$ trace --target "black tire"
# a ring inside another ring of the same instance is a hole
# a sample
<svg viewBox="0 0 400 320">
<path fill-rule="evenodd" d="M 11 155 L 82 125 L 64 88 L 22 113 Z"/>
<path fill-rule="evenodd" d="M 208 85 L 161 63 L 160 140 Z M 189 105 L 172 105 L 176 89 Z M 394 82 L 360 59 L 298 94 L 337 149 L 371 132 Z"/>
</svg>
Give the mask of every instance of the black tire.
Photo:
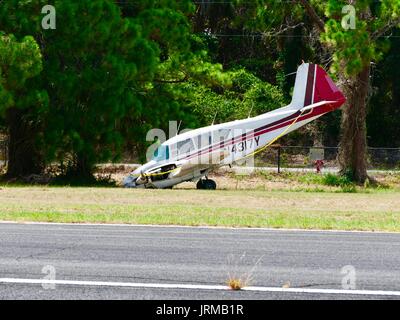
<svg viewBox="0 0 400 320">
<path fill-rule="evenodd" d="M 199 191 L 200 190 L 204 189 L 204 187 L 203 180 L 201 179 L 197 182 L 196 187 Z"/>
<path fill-rule="evenodd" d="M 207 179 L 202 181 L 204 191 L 205 190 L 216 190 L 216 183 L 215 181 L 210 179 Z"/>
</svg>

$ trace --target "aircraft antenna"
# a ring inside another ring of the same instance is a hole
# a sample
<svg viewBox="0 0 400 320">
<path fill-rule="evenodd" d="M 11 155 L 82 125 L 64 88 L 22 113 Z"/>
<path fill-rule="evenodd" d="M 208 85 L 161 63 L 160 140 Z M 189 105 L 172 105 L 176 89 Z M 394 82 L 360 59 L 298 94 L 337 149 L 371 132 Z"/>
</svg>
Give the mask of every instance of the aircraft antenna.
<svg viewBox="0 0 400 320">
<path fill-rule="evenodd" d="M 216 119 L 216 117 L 218 113 L 218 112 L 217 110 L 215 114 L 211 125 L 214 125 L 214 123 Z"/>
<path fill-rule="evenodd" d="M 182 120 L 180 120 L 177 128 L 176 135 L 180 134 L 179 133 L 180 127 L 182 123 Z"/>
<path fill-rule="evenodd" d="M 254 103 L 253 101 L 250 109 L 250 110 L 248 114 L 248 118 L 252 117 L 251 116 L 252 111 L 254 107 Z"/>
</svg>

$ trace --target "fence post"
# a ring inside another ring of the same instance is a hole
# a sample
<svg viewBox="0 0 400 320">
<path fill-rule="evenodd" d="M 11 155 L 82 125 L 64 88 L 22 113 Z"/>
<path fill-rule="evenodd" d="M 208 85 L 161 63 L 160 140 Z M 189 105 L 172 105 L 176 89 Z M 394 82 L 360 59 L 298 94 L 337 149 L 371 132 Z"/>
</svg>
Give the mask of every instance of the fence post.
<svg viewBox="0 0 400 320">
<path fill-rule="evenodd" d="M 277 158 L 278 166 L 278 174 L 280 174 L 281 170 L 280 171 L 281 157 L 281 145 L 278 145 L 278 160 Z"/>
</svg>

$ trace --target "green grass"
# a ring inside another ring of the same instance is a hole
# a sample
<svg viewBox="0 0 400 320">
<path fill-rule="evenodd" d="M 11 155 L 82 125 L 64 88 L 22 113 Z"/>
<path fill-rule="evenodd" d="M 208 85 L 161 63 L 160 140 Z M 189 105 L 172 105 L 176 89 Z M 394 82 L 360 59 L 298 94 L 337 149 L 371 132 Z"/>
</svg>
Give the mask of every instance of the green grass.
<svg viewBox="0 0 400 320">
<path fill-rule="evenodd" d="M 107 188 L 14 187 L 10 188 L 4 187 L 0 190 L 0 221 L 32 221 L 82 223 L 114 223 L 170 225 L 283 228 L 359 230 L 400 231 L 400 192 L 395 190 L 372 190 L 368 193 L 304 192 L 249 190 L 214 191 L 182 190 L 135 190 Z"/>
<path fill-rule="evenodd" d="M 379 181 L 372 181 L 368 178 L 363 185 L 358 185 L 352 181 L 348 175 L 341 176 L 341 175 L 330 173 L 319 174 L 311 172 L 296 172 L 284 171 L 280 173 L 265 171 L 257 171 L 249 175 L 254 178 L 258 178 L 259 182 L 263 182 L 272 184 L 279 182 L 283 183 L 285 186 L 281 189 L 289 191 L 319 192 L 354 193 L 369 193 L 373 191 L 385 189 L 400 189 L 400 173 L 390 173 L 380 174 Z M 243 176 L 235 179 L 238 180 L 245 181 L 250 177 L 247 176 Z M 231 174 L 231 178 L 235 178 L 234 174 Z"/>
</svg>

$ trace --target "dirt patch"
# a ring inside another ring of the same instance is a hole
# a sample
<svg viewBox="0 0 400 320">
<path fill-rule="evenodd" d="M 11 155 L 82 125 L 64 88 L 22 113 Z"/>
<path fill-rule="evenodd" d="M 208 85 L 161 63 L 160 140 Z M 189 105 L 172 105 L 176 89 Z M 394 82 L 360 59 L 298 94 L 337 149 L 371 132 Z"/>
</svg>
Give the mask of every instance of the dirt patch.
<svg viewBox="0 0 400 320">
<path fill-rule="evenodd" d="M 275 190 L 292 191 L 319 192 L 340 192 L 343 190 L 338 186 L 328 186 L 321 183 L 321 175 L 311 172 L 294 172 L 284 171 L 280 174 L 275 171 L 256 171 L 252 172 L 239 170 L 236 168 L 221 168 L 209 174 L 209 177 L 217 182 L 217 188 L 221 190 L 260 190 L 271 191 Z M 102 168 L 96 173 L 100 176 L 109 176 L 120 186 L 123 180 L 134 168 L 126 165 L 118 165 L 114 167 L 110 165 L 100 167 Z M 378 182 L 378 188 L 385 188 L 400 189 L 400 171 L 396 172 L 388 171 L 387 173 L 382 172 L 373 175 Z M 176 189 L 193 189 L 196 187 L 194 182 L 186 182 L 175 186 Z M 367 189 L 359 188 L 361 192 L 369 191 Z"/>
</svg>

